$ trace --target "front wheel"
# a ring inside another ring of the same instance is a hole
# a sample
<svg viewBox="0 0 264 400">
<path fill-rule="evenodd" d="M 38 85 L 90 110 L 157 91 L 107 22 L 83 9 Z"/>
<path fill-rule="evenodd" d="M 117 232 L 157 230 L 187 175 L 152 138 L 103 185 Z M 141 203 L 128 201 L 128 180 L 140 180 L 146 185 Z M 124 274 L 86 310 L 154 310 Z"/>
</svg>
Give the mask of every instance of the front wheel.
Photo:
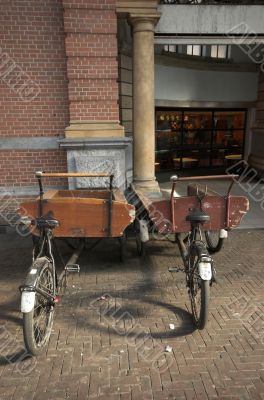
<svg viewBox="0 0 264 400">
<path fill-rule="evenodd" d="M 55 291 L 55 286 L 52 265 L 48 259 L 44 257 L 36 259 L 31 268 L 27 277 L 25 286 L 32 284 L 32 276 L 35 275 L 35 282 L 34 286 L 36 290 L 35 293 L 34 308 L 29 312 L 23 312 L 23 330 L 25 346 L 29 353 L 36 356 L 42 353 L 45 349 L 48 343 L 50 336 L 53 323 L 54 311 L 54 305 L 53 298 Z"/>
<path fill-rule="evenodd" d="M 201 278 L 199 271 L 199 266 L 201 250 L 198 247 L 194 246 L 191 253 L 190 262 L 190 268 L 189 287 L 191 300 L 191 304 L 194 322 L 198 329 L 204 329 L 208 318 L 209 309 L 210 289 L 210 280 L 205 280 Z M 205 245 L 202 251 L 204 257 L 206 253 Z"/>
<path fill-rule="evenodd" d="M 138 219 L 135 219 L 134 223 L 134 227 L 136 242 L 137 252 L 139 256 L 145 257 L 146 255 L 146 243 L 142 241 L 141 237 L 140 228 L 140 223 Z"/>
</svg>

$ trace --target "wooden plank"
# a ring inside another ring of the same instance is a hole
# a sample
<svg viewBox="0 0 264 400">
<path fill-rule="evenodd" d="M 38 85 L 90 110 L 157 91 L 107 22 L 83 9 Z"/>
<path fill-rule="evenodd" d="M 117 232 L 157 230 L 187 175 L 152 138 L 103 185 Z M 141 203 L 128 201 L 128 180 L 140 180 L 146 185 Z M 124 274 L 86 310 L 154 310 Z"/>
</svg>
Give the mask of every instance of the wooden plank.
<svg viewBox="0 0 264 400">
<path fill-rule="evenodd" d="M 175 220 L 175 227 L 172 227 L 170 202 L 167 200 L 161 200 L 163 201 L 153 203 L 151 211 L 149 207 L 149 215 L 155 224 L 156 228 L 160 233 L 175 232 L 186 232 L 190 231 L 190 223 L 186 221 L 186 217 L 193 208 L 200 208 L 199 201 L 196 196 L 184 197 L 174 198 Z M 215 230 L 223 228 L 228 229 L 234 228 L 238 226 L 243 216 L 245 215 L 249 208 L 249 203 L 247 197 L 233 196 L 230 197 L 230 211 L 229 213 L 230 217 L 228 222 L 226 225 L 226 199 L 219 196 L 206 196 L 202 202 L 202 208 L 204 212 L 210 216 L 210 220 L 201 227 L 205 230 Z"/>
<path fill-rule="evenodd" d="M 110 195 L 110 191 L 108 190 L 99 190 L 83 189 L 79 189 L 77 190 L 49 190 L 44 193 L 43 199 L 60 198 L 73 198 L 71 199 L 80 198 L 88 198 L 109 199 Z M 117 201 L 126 202 L 126 199 L 124 195 L 120 190 L 116 189 L 117 190 L 113 190 L 113 199 Z"/>
<path fill-rule="evenodd" d="M 103 199 L 65 198 L 53 198 L 44 200 L 43 209 L 43 216 L 46 218 L 54 218 L 58 220 L 60 224 L 59 228 L 54 229 L 54 237 L 109 237 L 109 232 L 107 231 L 108 225 L 108 215 L 109 205 L 107 201 Z M 134 206 L 124 202 L 119 202 L 113 201 L 112 218 L 112 237 L 118 237 L 122 235 L 124 230 L 134 219 Z M 21 204 L 20 210 L 17 213 L 29 216 L 33 219 L 38 216 L 38 201 L 29 201 Z"/>
<path fill-rule="evenodd" d="M 74 200 L 76 198 L 82 198 L 86 199 L 90 198 L 105 199 L 109 199 L 109 191 L 103 190 L 59 190 L 54 198 L 64 198 L 62 199 L 70 198 Z M 45 200 L 47 197 L 45 193 L 44 198 Z"/>
</svg>

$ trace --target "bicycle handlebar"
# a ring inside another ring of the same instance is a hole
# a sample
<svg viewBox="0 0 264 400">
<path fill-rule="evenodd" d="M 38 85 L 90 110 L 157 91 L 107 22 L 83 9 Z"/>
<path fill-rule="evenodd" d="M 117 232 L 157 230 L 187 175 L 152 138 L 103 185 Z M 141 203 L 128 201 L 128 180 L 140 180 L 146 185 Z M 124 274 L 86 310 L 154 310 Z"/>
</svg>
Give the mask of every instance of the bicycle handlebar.
<svg viewBox="0 0 264 400">
<path fill-rule="evenodd" d="M 232 180 L 240 177 L 236 174 L 232 174 L 230 175 L 218 175 L 202 176 L 184 177 L 179 177 L 176 175 L 171 176 L 170 180 L 172 181 L 170 182 L 176 183 L 177 181 L 181 181 L 198 180 L 213 180 L 215 179 L 220 180 L 224 180 L 224 179 L 228 180 Z"/>
</svg>

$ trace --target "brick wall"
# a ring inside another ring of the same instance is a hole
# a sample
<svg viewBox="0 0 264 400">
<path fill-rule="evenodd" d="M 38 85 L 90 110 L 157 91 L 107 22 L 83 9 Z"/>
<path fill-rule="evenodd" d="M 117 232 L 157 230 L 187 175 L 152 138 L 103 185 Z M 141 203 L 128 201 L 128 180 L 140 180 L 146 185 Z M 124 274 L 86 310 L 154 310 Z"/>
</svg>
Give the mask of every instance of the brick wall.
<svg viewBox="0 0 264 400">
<path fill-rule="evenodd" d="M 14 186 L 14 181 L 16 187 L 32 186 L 37 187 L 37 181 L 34 175 L 34 172 L 40 170 L 57 172 L 66 171 L 67 169 L 67 165 L 64 152 L 60 150 L 7 150 L 5 151 L 0 151 L 0 169 L 1 173 L 0 180 L 0 186 L 5 187 L 10 187 Z M 61 180 L 52 179 L 45 178 L 45 185 L 58 186 L 65 186 L 65 181 Z"/>
<path fill-rule="evenodd" d="M 37 187 L 34 172 L 40 169 L 48 171 L 67 171 L 66 151 L 60 150 L 56 138 L 64 136 L 65 129 L 73 120 L 108 121 L 119 120 L 118 90 L 117 29 L 117 19 L 115 11 L 115 0 L 26 0 L 13 0 L 5 3 L 0 12 L 0 224 L 1 222 L 1 201 L 5 193 L 13 193 L 13 199 L 8 206 L 11 211 L 17 208 L 17 201 L 26 196 L 29 189 L 30 198 Z M 47 186 L 65 186 L 67 181 L 46 181 Z M 53 139 L 52 146 L 45 147 L 46 139 Z"/>
<path fill-rule="evenodd" d="M 75 120 L 96 121 L 114 121 L 119 120 L 118 91 L 118 71 L 117 48 L 117 19 L 115 11 L 115 0 L 96 0 L 91 2 L 84 0 L 63 0 L 63 4 L 65 9 L 64 16 L 64 24 L 66 36 L 65 41 L 66 45 L 67 63 L 69 83 L 70 118 L 73 122 Z"/>
<path fill-rule="evenodd" d="M 37 182 L 34 176 L 34 172 L 40 169 L 58 171 L 63 171 L 67 169 L 66 155 L 64 151 L 60 150 L 54 139 L 55 149 L 44 149 L 41 141 L 36 147 L 36 138 L 54 138 L 64 136 L 65 127 L 69 124 L 69 113 L 63 19 L 63 10 L 61 0 L 29 0 L 25 1 L 13 0 L 1 6 L 0 22 L 0 149 L 0 223 L 7 223 L 5 219 L 7 214 L 13 213 L 21 200 L 30 192 L 30 197 L 37 187 Z M 65 185 L 66 181 L 56 182 L 46 182 L 47 185 Z M 1 141 L 8 139 L 8 148 L 3 148 Z M 35 147 L 30 145 L 35 139 Z M 21 149 L 21 141 L 25 141 Z"/>
</svg>

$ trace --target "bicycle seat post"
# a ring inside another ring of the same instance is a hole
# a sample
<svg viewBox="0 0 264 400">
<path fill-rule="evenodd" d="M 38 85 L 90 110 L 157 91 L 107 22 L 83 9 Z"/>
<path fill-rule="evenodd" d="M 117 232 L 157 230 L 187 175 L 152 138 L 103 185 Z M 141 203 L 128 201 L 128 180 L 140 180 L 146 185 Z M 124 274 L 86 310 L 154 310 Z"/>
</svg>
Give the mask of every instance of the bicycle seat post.
<svg viewBox="0 0 264 400">
<path fill-rule="evenodd" d="M 37 178 L 39 186 L 40 195 L 39 198 L 40 196 L 39 205 L 39 217 L 41 217 L 43 213 L 43 198 L 44 192 L 41 178 L 41 174 L 36 173 Z"/>
</svg>

